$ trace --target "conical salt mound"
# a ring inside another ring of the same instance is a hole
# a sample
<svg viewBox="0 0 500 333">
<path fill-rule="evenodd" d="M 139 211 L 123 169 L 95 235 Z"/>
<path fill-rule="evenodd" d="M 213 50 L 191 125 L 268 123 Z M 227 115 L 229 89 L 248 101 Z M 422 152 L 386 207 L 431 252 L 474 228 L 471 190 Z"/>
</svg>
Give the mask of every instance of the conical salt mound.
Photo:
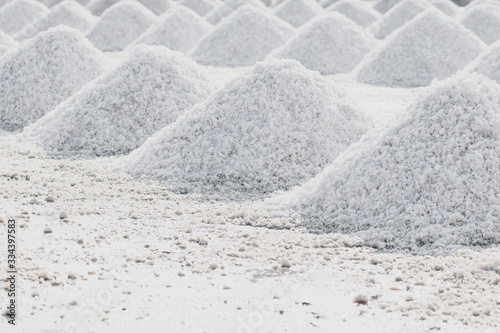
<svg viewBox="0 0 500 333">
<path fill-rule="evenodd" d="M 49 9 L 41 4 L 33 0 L 14 0 L 0 9 L 0 29 L 11 36 L 20 30 L 48 13 Z"/>
<path fill-rule="evenodd" d="M 188 8 L 189 8 L 198 14 L 198 15 L 203 16 L 207 15 L 208 13 L 219 8 L 222 4 L 222 2 L 218 0 L 184 0 L 180 2 L 180 4 Z"/>
<path fill-rule="evenodd" d="M 415 103 L 408 118 L 395 128 L 367 144 L 359 145 L 349 153 L 342 156 L 316 178 L 290 195 L 296 201 L 292 205 L 301 213 L 305 227 L 316 232 L 350 233 L 361 237 L 370 246 L 415 250 L 444 249 L 459 245 L 483 245 L 500 242 L 500 112 L 500 86 L 480 75 L 461 75 L 433 84 L 422 98 Z"/>
<path fill-rule="evenodd" d="M 350 101 L 336 91 L 317 73 L 309 71 L 293 60 L 274 60 L 256 64 L 251 71 L 230 83 L 203 103 L 186 112 L 173 124 L 165 128 L 146 142 L 141 148 L 131 154 L 127 170 L 134 175 L 160 180 L 167 188 L 180 193 L 199 193 L 208 198 L 235 200 L 259 197 L 280 189 L 284 190 L 303 182 L 317 173 L 343 150 L 368 130 L 368 122 L 363 115 L 357 112 Z"/>
<path fill-rule="evenodd" d="M 18 46 L 18 43 L 13 39 L 11 37 L 4 33 L 0 30 L 0 59 L 5 54 L 10 51 L 14 49 Z"/>
<path fill-rule="evenodd" d="M 367 26 L 379 19 L 381 15 L 376 11 L 364 2 L 356 0 L 341 0 L 328 8 L 328 11 L 335 11 L 340 13 L 344 15 L 356 23 L 363 27 Z"/>
<path fill-rule="evenodd" d="M 149 45 L 162 45 L 168 47 L 169 49 L 179 51 L 185 53 L 195 46 L 202 37 L 213 29 L 213 27 L 193 11 L 181 5 L 176 7 L 161 17 L 160 21 L 151 27 L 140 37 L 134 41 L 133 45 L 142 43 Z"/>
<path fill-rule="evenodd" d="M 173 122 L 181 113 L 207 98 L 211 91 L 211 85 L 203 74 L 203 69 L 183 55 L 163 47 L 139 46 L 126 62 L 112 72 L 94 81 L 30 127 L 25 128 L 24 134 L 35 139 L 50 155 L 58 157 L 78 157 L 126 154 L 142 145 L 146 139 L 165 126 Z"/>
<path fill-rule="evenodd" d="M 225 0 L 221 6 L 206 15 L 205 19 L 211 24 L 216 25 L 224 18 L 228 16 L 234 12 L 242 6 L 247 5 L 251 5 L 264 10 L 268 8 L 259 0 Z"/>
<path fill-rule="evenodd" d="M 158 16 L 162 14 L 171 8 L 172 8 L 172 4 L 170 0 L 136 0 L 138 1 L 156 15 Z"/>
<path fill-rule="evenodd" d="M 384 14 L 397 4 L 403 0 L 379 0 L 373 7 L 373 8 L 383 14 Z"/>
<path fill-rule="evenodd" d="M 299 34 L 291 39 L 274 54 L 278 58 L 283 58 L 296 59 L 308 69 L 320 71 L 321 74 L 326 75 L 349 72 L 359 63 L 366 54 L 374 48 L 376 41 L 373 36 L 366 33 L 364 29 L 339 13 L 334 12 L 320 16 L 307 24 Z"/>
<path fill-rule="evenodd" d="M 473 32 L 482 40 L 489 45 L 500 39 L 500 6 L 496 6 L 485 3 L 472 7 L 474 8 L 469 9 L 460 16 L 459 20 L 462 24 Z"/>
<path fill-rule="evenodd" d="M 436 9 L 430 9 L 419 15 L 389 36 L 381 46 L 366 56 L 357 69 L 357 79 L 361 82 L 378 85 L 411 87 L 427 85 L 434 79 L 443 79 L 452 75 L 471 61 L 487 47 L 477 36 L 457 22 Z"/>
<path fill-rule="evenodd" d="M 448 0 L 431 0 L 430 3 L 434 6 L 439 9 L 445 14 L 449 16 L 453 16 L 459 13 L 460 11 L 459 7 L 453 2 Z"/>
<path fill-rule="evenodd" d="M 122 0 L 93 0 L 87 7 L 93 15 L 97 16 L 101 16 L 104 11 L 117 3 L 121 1 Z"/>
<path fill-rule="evenodd" d="M 96 21 L 97 19 L 92 15 L 82 6 L 73 0 L 66 0 L 50 9 L 49 13 L 43 16 L 14 35 L 15 39 L 22 41 L 34 37 L 38 32 L 45 31 L 52 27 L 55 27 L 59 25 L 65 25 L 77 29 L 83 33 L 89 29 Z"/>
<path fill-rule="evenodd" d="M 78 90 L 85 84 L 102 73 L 106 64 L 103 59 L 103 55 L 91 45 L 79 31 L 65 26 L 60 26 L 39 34 L 34 38 L 21 44 L 15 52 L 10 52 L 0 60 L 0 128 L 9 131 L 18 130 L 40 118 Z"/>
<path fill-rule="evenodd" d="M 339 1 L 340 0 L 324 0 L 319 3 L 323 8 L 327 8 L 334 4 L 335 3 Z"/>
<path fill-rule="evenodd" d="M 156 20 L 155 14 L 150 11 L 139 3 L 132 1 L 122 1 L 106 10 L 101 16 L 99 20 L 87 34 L 88 39 L 99 49 L 103 51 L 121 51 L 148 29 Z"/>
<path fill-rule="evenodd" d="M 500 40 L 492 45 L 478 57 L 472 62 L 467 66 L 466 71 L 472 72 L 476 72 L 486 76 L 500 83 Z"/>
<path fill-rule="evenodd" d="M 243 6 L 236 11 L 217 25 L 213 32 L 205 36 L 190 52 L 190 56 L 200 64 L 222 66 L 240 66 L 253 65 L 258 61 L 262 60 L 274 49 L 284 44 L 295 32 L 291 26 L 277 18 L 266 10 L 262 10 L 253 6 Z"/>
<path fill-rule="evenodd" d="M 313 0 L 286 0 L 274 9 L 274 14 L 278 17 L 295 27 L 299 27 L 308 21 L 315 16 L 324 12 L 323 7 Z"/>
</svg>

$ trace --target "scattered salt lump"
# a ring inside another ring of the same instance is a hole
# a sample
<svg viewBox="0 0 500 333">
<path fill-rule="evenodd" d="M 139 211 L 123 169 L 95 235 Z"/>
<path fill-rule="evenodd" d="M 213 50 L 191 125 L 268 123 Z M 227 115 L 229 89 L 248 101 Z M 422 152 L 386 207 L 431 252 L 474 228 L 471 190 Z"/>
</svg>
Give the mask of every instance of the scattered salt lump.
<svg viewBox="0 0 500 333">
<path fill-rule="evenodd" d="M 38 34 L 35 38 L 28 40 L 21 44 L 15 52 L 10 52 L 0 60 L 0 128 L 9 131 L 18 130 L 42 117 L 46 113 L 77 91 L 85 84 L 102 73 L 106 65 L 103 61 L 103 55 L 91 45 L 79 31 L 65 26 L 60 26 Z"/>
<path fill-rule="evenodd" d="M 38 2 L 31 0 L 14 0 L 0 9 L 0 29 L 7 34 L 12 35 L 49 12 L 49 9 Z"/>
<path fill-rule="evenodd" d="M 143 5 L 150 10 L 155 14 L 159 16 L 160 15 L 168 10 L 172 7 L 172 4 L 170 0 L 136 0 L 138 1 Z"/>
<path fill-rule="evenodd" d="M 77 29 L 82 32 L 86 31 L 96 22 L 96 18 L 92 15 L 83 7 L 73 0 L 66 0 L 51 8 L 47 15 L 43 16 L 17 33 L 14 37 L 20 41 L 34 37 L 37 33 L 59 25 L 65 25 Z"/>
<path fill-rule="evenodd" d="M 183 0 L 180 4 L 195 11 L 198 15 L 203 16 L 207 15 L 210 12 L 219 8 L 222 4 L 219 0 Z"/>
<path fill-rule="evenodd" d="M 308 69 L 319 71 L 322 75 L 327 75 L 339 73 L 345 73 L 351 71 L 376 44 L 376 40 L 361 27 L 337 12 L 332 12 L 318 17 L 309 22 L 298 35 L 289 40 L 286 44 L 277 51 L 275 56 L 278 58 L 289 58 L 297 60 Z"/>
<path fill-rule="evenodd" d="M 161 181 L 167 188 L 180 193 L 200 193 L 209 198 L 237 200 L 258 197 L 277 190 L 285 190 L 302 183 L 319 172 L 343 150 L 367 131 L 369 122 L 356 110 L 351 101 L 336 91 L 320 74 L 306 70 L 298 61 L 273 59 L 256 65 L 248 72 L 211 96 L 208 100 L 180 116 L 175 123 L 165 128 L 146 142 L 143 146 L 131 154 L 127 169 L 131 174 Z"/>
<path fill-rule="evenodd" d="M 216 25 L 224 18 L 228 16 L 242 6 L 246 5 L 250 5 L 254 6 L 258 8 L 264 9 L 268 8 L 259 0 L 227 0 L 223 2 L 222 6 L 219 7 L 207 14 L 205 18 L 210 24 Z"/>
<path fill-rule="evenodd" d="M 458 6 L 453 2 L 448 0 L 431 0 L 430 3 L 447 15 L 449 16 L 453 16 L 460 12 L 460 10 Z"/>
<path fill-rule="evenodd" d="M 429 3 L 419 0 L 403 0 L 386 13 L 383 17 L 370 28 L 376 38 L 383 39 L 397 29 L 416 16 L 430 7 Z"/>
<path fill-rule="evenodd" d="M 475 72 L 479 73 L 488 77 L 500 83 L 500 40 L 492 45 L 478 57 L 466 67 L 466 71 Z"/>
<path fill-rule="evenodd" d="M 284 44 L 295 32 L 293 28 L 270 13 L 266 9 L 262 10 L 256 7 L 247 5 L 240 8 L 220 23 L 216 27 L 211 33 L 202 38 L 198 44 L 190 52 L 190 56 L 200 64 L 222 66 L 238 66 L 253 65 L 258 61 L 262 60 L 274 49 Z"/>
<path fill-rule="evenodd" d="M 455 76 L 445 81 L 434 83 L 410 110 L 410 116 L 394 128 L 370 142 L 361 144 L 342 156 L 313 180 L 291 194 L 293 207 L 302 215 L 304 225 L 312 231 L 354 234 L 364 239 L 366 244 L 377 247 L 417 250 L 450 248 L 459 245 L 484 245 L 500 242 L 500 159 L 500 91 L 500 86 L 482 76 L 476 74 Z"/>
<path fill-rule="evenodd" d="M 132 1 L 122 1 L 106 10 L 101 16 L 99 20 L 87 34 L 88 39 L 99 49 L 103 51 L 121 51 L 148 29 L 156 20 L 155 14 L 150 11 L 138 2 Z"/>
<path fill-rule="evenodd" d="M 373 8 L 383 14 L 384 14 L 390 10 L 390 9 L 401 1 L 403 0 L 379 0 L 373 7 Z"/>
<path fill-rule="evenodd" d="M 173 122 L 181 113 L 207 98 L 211 91 L 211 85 L 205 77 L 202 68 L 182 54 L 157 46 L 138 46 L 128 60 L 112 72 L 95 80 L 24 131 L 28 137 L 34 138 L 50 155 L 58 157 L 79 156 L 97 156 L 126 154 L 142 145 L 146 139 L 165 126 Z"/>
<path fill-rule="evenodd" d="M 9 51 L 14 50 L 18 45 L 18 43 L 13 39 L 11 37 L 4 33 L 0 30 L 0 58 Z"/>
<path fill-rule="evenodd" d="M 174 8 L 161 17 L 159 22 L 150 27 L 142 36 L 135 40 L 133 44 L 163 45 L 172 50 L 180 51 L 185 53 L 195 46 L 202 36 L 211 31 L 213 27 L 193 11 L 181 5 Z"/>
<path fill-rule="evenodd" d="M 122 0 L 93 0 L 87 7 L 93 15 L 97 16 L 101 16 L 101 15 L 104 11 L 117 3 L 121 1 Z"/>
<path fill-rule="evenodd" d="M 357 79 L 361 82 L 378 85 L 411 87 L 429 85 L 434 78 L 443 79 L 452 75 L 471 61 L 487 47 L 475 34 L 459 23 L 436 9 L 430 9 L 419 15 L 389 36 L 381 46 L 366 56 L 357 69 Z"/>
<path fill-rule="evenodd" d="M 282 19 L 290 24 L 295 27 L 299 27 L 308 21 L 313 17 L 319 14 L 324 12 L 323 7 L 319 5 L 316 1 L 312 0 L 286 0 L 274 9 L 274 14 L 278 17 Z"/>
<path fill-rule="evenodd" d="M 486 3 L 482 3 L 467 10 L 460 16 L 459 21 L 466 27 L 472 31 L 488 45 L 500 39 L 500 7 Z"/>
<path fill-rule="evenodd" d="M 328 8 L 328 11 L 337 11 L 361 26 L 366 27 L 380 18 L 380 14 L 364 2 L 357 0 L 341 0 Z"/>
</svg>

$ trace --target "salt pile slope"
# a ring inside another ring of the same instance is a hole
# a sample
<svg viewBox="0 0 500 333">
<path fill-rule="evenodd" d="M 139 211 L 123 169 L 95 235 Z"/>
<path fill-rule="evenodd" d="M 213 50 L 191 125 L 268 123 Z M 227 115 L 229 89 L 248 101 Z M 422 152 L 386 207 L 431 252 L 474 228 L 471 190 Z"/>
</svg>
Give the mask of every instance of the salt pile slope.
<svg viewBox="0 0 500 333">
<path fill-rule="evenodd" d="M 430 3 L 434 6 L 439 9 L 444 13 L 449 16 L 453 16 L 459 13 L 460 11 L 459 7 L 453 2 L 448 0 L 431 0 Z"/>
<path fill-rule="evenodd" d="M 326 75 L 349 72 L 358 64 L 367 53 L 373 49 L 376 44 L 375 38 L 369 34 L 361 27 L 337 12 L 332 12 L 318 17 L 307 24 L 299 34 L 291 39 L 274 54 L 278 58 L 288 58 L 297 60 L 308 69 L 319 71 L 321 74 Z"/>
<path fill-rule="evenodd" d="M 234 12 L 242 6 L 247 5 L 256 6 L 254 7 L 260 8 L 264 10 L 268 8 L 259 0 L 225 0 L 221 6 L 206 15 L 205 19 L 211 24 L 216 25 L 224 18 L 228 16 Z"/>
<path fill-rule="evenodd" d="M 466 67 L 466 71 L 472 72 L 476 72 L 486 76 L 500 83 L 500 40 L 492 45 L 478 57 Z"/>
<path fill-rule="evenodd" d="M 133 175 L 159 180 L 169 189 L 181 193 L 199 193 L 208 198 L 239 200 L 258 197 L 277 190 L 283 190 L 302 183 L 317 173 L 351 143 L 357 140 L 368 128 L 368 121 L 355 108 L 349 100 L 339 93 L 319 74 L 307 70 L 295 60 L 272 60 L 254 65 L 251 71 L 230 83 L 226 87 L 212 95 L 208 100 L 180 116 L 177 122 L 165 128 L 130 155 L 130 163 L 126 169 Z"/>
<path fill-rule="evenodd" d="M 162 14 L 171 8 L 172 8 L 172 4 L 170 0 L 136 0 L 138 1 L 156 15 L 158 16 Z"/>
<path fill-rule="evenodd" d="M 18 43 L 13 39 L 9 36 L 1 31 L 0 32 L 0 58 L 5 54 L 10 51 L 14 49 L 18 46 Z"/>
<path fill-rule="evenodd" d="M 415 250 L 422 249 L 443 249 L 461 245 L 484 245 L 500 242 L 500 110 L 499 106 L 500 86 L 481 75 L 456 76 L 441 82 L 434 83 L 413 107 L 408 118 L 379 138 L 342 156 L 315 179 L 296 191 L 295 208 L 303 215 L 304 225 L 312 231 L 357 234 L 370 246 Z"/>
<path fill-rule="evenodd" d="M 471 61 L 486 48 L 485 44 L 474 34 L 459 23 L 436 9 L 432 9 L 420 14 L 388 37 L 382 45 L 365 57 L 356 70 L 357 79 L 361 82 L 378 85 L 389 86 L 416 87 L 430 84 L 433 79 L 443 79 L 452 75 Z"/>
<path fill-rule="evenodd" d="M 472 31 L 488 45 L 500 39 L 500 7 L 485 3 L 472 7 L 474 8 L 469 9 L 460 16 L 459 21 L 466 27 Z"/>
<path fill-rule="evenodd" d="M 266 10 L 262 10 L 253 6 L 243 6 L 236 11 L 217 25 L 213 32 L 205 36 L 190 52 L 190 56 L 200 64 L 222 66 L 242 66 L 253 65 L 258 61 L 262 60 L 274 49 L 282 45 L 291 37 L 296 33 L 293 27 L 277 18 Z"/>
<path fill-rule="evenodd" d="M 384 14 L 390 10 L 390 9 L 401 1 L 403 0 L 380 0 L 372 7 L 376 10 L 383 14 Z"/>
<path fill-rule="evenodd" d="M 103 55 L 90 44 L 81 33 L 74 29 L 64 26 L 60 26 L 39 34 L 34 38 L 21 44 L 15 52 L 10 52 L 0 60 L 0 128 L 9 131 L 17 130 L 37 120 L 60 103 L 73 94 L 85 84 L 102 73 L 106 64 L 103 59 Z"/>
<path fill-rule="evenodd" d="M 213 29 L 212 26 L 190 9 L 181 5 L 174 8 L 160 18 L 160 21 L 151 27 L 141 36 L 133 42 L 134 45 L 142 43 L 149 45 L 162 45 L 167 47 L 172 50 L 180 51 L 185 53 L 195 46 L 202 37 Z"/>
<path fill-rule="evenodd" d="M 150 46 L 138 46 L 127 61 L 112 72 L 94 81 L 37 122 L 23 131 L 29 137 L 34 138 L 51 156 L 62 157 L 83 157 L 126 154 L 142 145 L 146 139 L 165 126 L 173 122 L 181 113 L 207 98 L 213 88 L 205 77 L 201 67 L 180 53 L 171 51 L 164 47 Z"/>
<path fill-rule="evenodd" d="M 324 8 L 327 8 L 334 4 L 335 3 L 339 1 L 340 0 L 324 0 L 318 3 Z"/>
<path fill-rule="evenodd" d="M 340 13 L 363 27 L 367 26 L 379 19 L 380 19 L 380 14 L 368 5 L 366 3 L 356 0 L 341 0 L 328 8 L 328 11 L 335 11 Z"/>
<path fill-rule="evenodd" d="M 65 0 L 52 8 L 48 14 L 38 19 L 32 24 L 27 26 L 14 35 L 15 39 L 22 41 L 34 37 L 37 33 L 59 25 L 65 25 L 77 29 L 82 32 L 85 32 L 98 20 L 92 15 L 82 6 L 73 0 Z"/>
<path fill-rule="evenodd" d="M 14 0 L 0 9 L 0 29 L 11 36 L 20 30 L 48 13 L 49 9 L 41 4 L 33 0 Z"/>
<path fill-rule="evenodd" d="M 92 14 L 96 16 L 101 16 L 104 11 L 117 3 L 121 1 L 122 0 L 93 0 L 87 7 Z"/>
<path fill-rule="evenodd" d="M 157 16 L 139 3 L 132 1 L 123 1 L 106 10 L 102 15 L 99 20 L 87 34 L 88 39 L 98 48 L 103 51 L 118 51 L 122 50 L 143 33 L 155 22 Z"/>
<path fill-rule="evenodd" d="M 219 0 L 183 0 L 180 4 L 188 8 L 189 8 L 198 14 L 198 15 L 203 16 L 207 15 L 208 13 L 219 8 L 222 4 Z"/>
<path fill-rule="evenodd" d="M 318 4 L 313 0 L 286 0 L 274 9 L 274 14 L 278 17 L 295 27 L 299 27 L 308 21 L 313 17 L 324 12 L 323 7 Z"/>
</svg>

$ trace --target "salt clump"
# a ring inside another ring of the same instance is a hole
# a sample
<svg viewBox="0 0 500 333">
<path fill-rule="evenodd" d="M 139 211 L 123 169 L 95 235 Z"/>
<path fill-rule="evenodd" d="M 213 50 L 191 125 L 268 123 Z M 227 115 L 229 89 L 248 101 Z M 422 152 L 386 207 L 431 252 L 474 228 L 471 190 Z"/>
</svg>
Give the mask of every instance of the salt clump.
<svg viewBox="0 0 500 333">
<path fill-rule="evenodd" d="M 328 11 L 337 11 L 361 26 L 366 27 L 380 18 L 380 14 L 364 2 L 357 0 L 341 0 L 328 8 Z"/>
<path fill-rule="evenodd" d="M 466 10 L 459 18 L 459 21 L 466 27 L 472 31 L 488 45 L 500 39 L 500 7 L 488 4 L 489 3 L 484 3 Z"/>
<path fill-rule="evenodd" d="M 45 15 L 49 12 L 49 9 L 41 4 L 33 0 L 14 0 L 0 9 L 0 29 L 7 34 L 12 35 L 41 17 Z"/>
<path fill-rule="evenodd" d="M 293 27 L 277 18 L 266 10 L 262 10 L 253 6 L 243 6 L 221 22 L 211 33 L 202 38 L 198 44 L 189 52 L 190 56 L 200 64 L 222 66 L 238 66 L 253 65 L 258 61 L 262 60 L 274 49 L 284 44 L 295 32 Z"/>
<path fill-rule="evenodd" d="M 18 43 L 13 39 L 11 37 L 4 33 L 0 30 L 0 58 L 9 51 L 15 49 L 18 45 Z"/>
<path fill-rule="evenodd" d="M 313 17 L 319 14 L 324 12 L 323 7 L 313 0 L 286 0 L 274 9 L 274 14 L 278 17 L 282 19 L 290 24 L 295 27 L 299 27 L 308 21 Z"/>
<path fill-rule="evenodd" d="M 74 29 L 64 26 L 60 26 L 39 34 L 34 38 L 21 44 L 15 52 L 10 52 L 0 60 L 0 128 L 9 131 L 17 130 L 39 119 L 45 114 L 74 93 L 85 84 L 102 73 L 106 65 L 103 59 L 103 55 L 90 44 L 81 33 Z"/>
<path fill-rule="evenodd" d="M 257 0 L 227 0 L 223 2 L 222 6 L 219 7 L 207 14 L 205 18 L 210 24 L 216 25 L 224 18 L 228 16 L 242 6 L 247 5 L 254 6 L 261 9 L 266 10 L 267 8 L 261 1 Z"/>
<path fill-rule="evenodd" d="M 472 62 L 466 67 L 466 71 L 472 72 L 476 72 L 486 76 L 500 83 L 500 40 L 492 45 Z"/>
<path fill-rule="evenodd" d="M 143 146 L 131 154 L 127 168 L 131 174 L 161 181 L 168 189 L 182 193 L 200 193 L 208 198 L 235 200 L 258 197 L 280 189 L 284 190 L 302 183 L 317 173 L 343 150 L 367 131 L 369 122 L 357 111 L 352 102 L 339 93 L 319 74 L 307 70 L 294 60 L 271 60 L 256 65 L 248 72 L 211 96 L 208 100 L 185 113 L 173 124 L 165 128 L 146 142 Z"/>
<path fill-rule="evenodd" d="M 180 4 L 191 9 L 197 13 L 198 15 L 203 16 L 207 15 L 208 13 L 219 8 L 222 4 L 222 2 L 218 0 L 183 0 Z"/>
</svg>

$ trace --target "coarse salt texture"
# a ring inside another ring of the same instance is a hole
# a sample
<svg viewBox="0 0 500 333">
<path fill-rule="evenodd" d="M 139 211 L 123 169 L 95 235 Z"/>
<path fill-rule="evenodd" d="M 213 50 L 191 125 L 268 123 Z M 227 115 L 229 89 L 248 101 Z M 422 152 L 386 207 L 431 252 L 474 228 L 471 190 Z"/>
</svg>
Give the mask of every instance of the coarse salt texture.
<svg viewBox="0 0 500 333">
<path fill-rule="evenodd" d="M 49 12 L 49 9 L 40 3 L 33 0 L 14 0 L 0 9 L 0 29 L 7 34 L 12 35 L 41 17 L 45 15 Z"/>
<path fill-rule="evenodd" d="M 220 0 L 184 0 L 180 2 L 180 4 L 188 8 L 189 8 L 201 16 L 204 16 L 213 11 L 221 7 L 222 3 Z"/>
<path fill-rule="evenodd" d="M 216 25 L 224 18 L 228 16 L 242 6 L 246 5 L 250 5 L 262 9 L 268 9 L 260 0 L 226 0 L 221 4 L 223 5 L 213 10 L 206 15 L 205 18 L 210 24 Z"/>
<path fill-rule="evenodd" d="M 366 27 L 376 21 L 381 17 L 380 13 L 376 11 L 366 3 L 358 0 L 341 0 L 328 8 L 328 11 L 335 11 L 340 13 L 344 15 L 356 23 L 363 27 Z"/>
<path fill-rule="evenodd" d="M 495 6 L 487 3 L 483 3 L 467 10 L 459 17 L 459 20 L 462 24 L 473 32 L 487 44 L 491 44 L 500 39 L 500 6 Z"/>
<path fill-rule="evenodd" d="M 443 79 L 453 75 L 456 71 L 461 69 L 471 61 L 486 48 L 485 44 L 473 33 L 455 20 L 447 16 L 436 9 L 432 8 L 416 17 L 385 39 L 383 44 L 367 55 L 355 70 L 358 81 L 371 84 L 386 86 L 414 87 L 428 85 L 434 79 Z"/>
<path fill-rule="evenodd" d="M 315 16 L 324 12 L 323 7 L 319 5 L 316 1 L 312 0 L 286 0 L 274 9 L 274 14 L 278 17 L 295 27 L 299 27 L 308 21 Z"/>
<path fill-rule="evenodd" d="M 18 130 L 40 118 L 78 90 L 86 83 L 103 73 L 106 63 L 101 52 L 94 48 L 79 31 L 65 26 L 60 26 L 38 34 L 35 38 L 26 41 L 19 46 L 15 52 L 10 52 L 0 60 L 0 128 L 9 131 Z"/>
<path fill-rule="evenodd" d="M 500 40 L 492 45 L 485 51 L 467 66 L 465 70 L 471 72 L 476 72 L 486 76 L 500 83 Z"/>
<path fill-rule="evenodd" d="M 133 50 L 129 59 L 113 71 L 92 82 L 33 125 L 25 129 L 24 133 L 42 146 L 51 157 L 88 157 L 126 154 L 142 145 L 146 139 L 165 126 L 173 122 L 181 113 L 207 98 L 213 88 L 206 78 L 201 67 L 180 53 L 171 51 L 164 47 L 152 46 L 139 46 Z"/>
<path fill-rule="evenodd" d="M 130 155 L 127 170 L 134 175 L 158 180 L 170 190 L 180 193 L 198 193 L 207 198 L 230 200 L 242 200 L 259 197 L 277 190 L 285 190 L 302 183 L 319 172 L 350 144 L 358 139 L 370 128 L 371 122 L 360 113 L 349 99 L 335 90 L 325 79 L 316 72 L 308 71 L 296 61 L 272 59 L 255 65 L 251 70 L 211 96 L 208 100 L 180 116 L 175 123 L 165 128 L 146 142 L 143 146 Z"/>
<path fill-rule="evenodd" d="M 0 30 L 0 58 L 2 58 L 6 53 L 15 49 L 18 45 L 18 43 L 12 38 L 8 35 L 4 33 Z"/>
<path fill-rule="evenodd" d="M 157 19 L 156 15 L 139 3 L 134 1 L 121 1 L 106 10 L 101 16 L 99 20 L 87 34 L 87 38 L 99 49 L 103 51 L 119 51 L 125 48 L 149 28 Z"/>
<path fill-rule="evenodd" d="M 394 128 L 372 141 L 361 144 L 341 156 L 327 169 L 308 183 L 288 195 L 292 198 L 287 204 L 299 212 L 304 226 L 311 231 L 353 234 L 362 238 L 367 245 L 383 248 L 408 249 L 413 251 L 442 250 L 459 246 L 486 245 L 500 242 L 500 163 L 497 159 L 500 154 L 500 86 L 482 75 L 457 75 L 444 81 L 435 83 L 416 101 L 407 118 Z"/>
<path fill-rule="evenodd" d="M 270 13 L 266 9 L 262 10 L 253 6 L 247 6 L 241 7 L 217 25 L 211 33 L 202 38 L 196 46 L 189 53 L 192 58 L 199 63 L 204 65 L 227 66 L 240 66 L 253 65 L 258 61 L 262 60 L 274 49 L 282 45 L 291 37 L 295 34 L 295 29 Z"/>
<path fill-rule="evenodd" d="M 363 28 L 347 18 L 343 15 L 336 12 L 326 14 L 322 15 L 308 23 L 298 35 L 289 40 L 286 44 L 273 54 L 278 58 L 288 58 L 297 60 L 308 69 L 319 71 L 321 74 L 326 75 L 349 72 L 361 61 L 366 54 L 374 48 L 377 42 L 374 37 L 366 32 Z"/>
</svg>

